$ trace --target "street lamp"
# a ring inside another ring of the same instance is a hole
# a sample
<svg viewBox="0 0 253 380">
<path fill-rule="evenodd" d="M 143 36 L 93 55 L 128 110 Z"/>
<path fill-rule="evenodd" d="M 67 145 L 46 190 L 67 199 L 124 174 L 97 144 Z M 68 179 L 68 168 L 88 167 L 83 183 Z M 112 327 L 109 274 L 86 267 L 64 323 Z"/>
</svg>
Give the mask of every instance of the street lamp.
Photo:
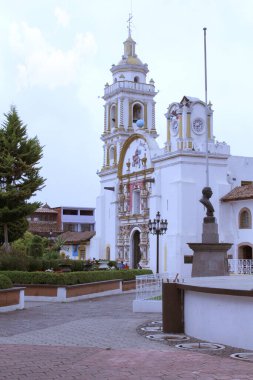
<svg viewBox="0 0 253 380">
<path fill-rule="evenodd" d="M 157 258 L 156 269 L 156 273 L 159 273 L 159 236 L 166 233 L 168 224 L 167 219 L 163 220 L 162 218 L 160 221 L 160 212 L 158 211 L 156 215 L 156 219 L 152 220 L 154 221 L 149 220 L 148 226 L 149 230 L 149 234 L 150 233 L 157 236 Z"/>
</svg>

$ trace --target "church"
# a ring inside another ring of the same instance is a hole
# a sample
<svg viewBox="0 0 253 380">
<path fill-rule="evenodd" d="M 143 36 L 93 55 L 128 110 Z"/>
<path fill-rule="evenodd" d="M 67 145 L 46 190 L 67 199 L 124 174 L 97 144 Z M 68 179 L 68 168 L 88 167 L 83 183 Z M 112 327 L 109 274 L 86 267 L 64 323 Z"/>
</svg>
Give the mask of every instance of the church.
<svg viewBox="0 0 253 380">
<path fill-rule="evenodd" d="M 119 63 L 111 66 L 112 82 L 105 85 L 104 92 L 104 126 L 101 137 L 103 144 L 103 162 L 98 173 L 100 180 L 101 188 L 96 207 L 96 235 L 91 241 L 90 256 L 125 263 L 131 268 L 149 268 L 160 273 L 178 273 L 188 276 L 191 272 L 192 252 L 187 243 L 201 242 L 202 223 L 205 212 L 203 205 L 199 202 L 206 179 L 206 170 L 208 170 L 210 183 L 213 193 L 211 200 L 215 211 L 215 217 L 218 224 L 220 241 L 234 244 L 228 252 L 229 258 L 240 259 L 252 259 L 253 238 L 252 229 L 253 197 L 253 158 L 232 156 L 228 144 L 216 141 L 214 135 L 213 111 L 211 103 L 207 104 L 200 99 L 185 95 L 169 104 L 164 121 L 167 132 L 167 137 L 163 147 L 158 147 L 155 117 L 155 97 L 157 93 L 153 78 L 147 82 L 148 65 L 142 63 L 136 52 L 136 42 L 132 39 L 130 27 L 128 37 L 124 43 L 124 51 Z M 161 235 L 152 235 L 149 230 L 149 220 L 155 219 L 159 211 L 162 225 L 166 227 Z"/>
</svg>

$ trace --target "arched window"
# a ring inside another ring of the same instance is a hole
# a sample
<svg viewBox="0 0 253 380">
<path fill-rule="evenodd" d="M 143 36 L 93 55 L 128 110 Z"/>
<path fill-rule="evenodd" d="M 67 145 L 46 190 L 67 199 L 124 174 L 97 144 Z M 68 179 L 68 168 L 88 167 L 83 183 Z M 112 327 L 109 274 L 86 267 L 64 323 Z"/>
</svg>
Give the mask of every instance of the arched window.
<svg viewBox="0 0 253 380">
<path fill-rule="evenodd" d="M 139 77 L 137 76 L 134 77 L 134 82 L 137 83 L 139 83 Z"/>
<path fill-rule="evenodd" d="M 133 214 L 140 214 L 140 191 L 141 190 L 137 189 L 133 191 Z"/>
<path fill-rule="evenodd" d="M 252 227 L 252 219 L 250 210 L 248 208 L 244 208 L 240 211 L 239 216 L 239 228 L 242 229 L 251 229 Z"/>
<path fill-rule="evenodd" d="M 114 150 L 114 146 L 111 146 L 109 152 L 109 156 L 110 166 L 113 166 L 114 164 L 114 156 L 115 158 Z"/>
<path fill-rule="evenodd" d="M 243 245 L 238 248 L 238 259 L 251 260 L 252 260 L 252 247 L 248 245 Z"/>
<path fill-rule="evenodd" d="M 116 106 L 114 105 L 113 104 L 110 111 L 111 125 L 111 126 L 112 131 L 116 126 Z"/>
<path fill-rule="evenodd" d="M 137 121 L 137 120 L 145 118 L 143 116 L 143 106 L 141 104 L 137 103 L 135 105 L 134 103 L 133 110 L 133 123 L 136 123 Z"/>
</svg>

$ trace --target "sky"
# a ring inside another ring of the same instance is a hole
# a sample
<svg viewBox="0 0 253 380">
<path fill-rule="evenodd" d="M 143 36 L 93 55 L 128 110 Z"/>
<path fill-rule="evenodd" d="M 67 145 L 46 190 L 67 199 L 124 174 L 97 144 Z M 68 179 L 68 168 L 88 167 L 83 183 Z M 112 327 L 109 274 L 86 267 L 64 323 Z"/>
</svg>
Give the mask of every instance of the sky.
<svg viewBox="0 0 253 380">
<path fill-rule="evenodd" d="M 158 93 L 156 97 L 156 127 L 159 134 L 158 143 L 162 149 L 166 139 L 166 120 L 164 115 L 170 103 L 180 101 L 184 95 L 205 99 L 204 74 L 204 47 L 203 27 L 207 28 L 207 84 L 208 100 L 212 101 L 214 112 L 214 134 L 218 141 L 226 141 L 231 147 L 232 155 L 253 156 L 253 115 L 251 101 L 253 82 L 252 66 L 253 58 L 253 0 L 56 0 L 0 0 L 0 123 L 4 122 L 4 114 L 8 112 L 11 105 L 15 105 L 22 121 L 26 124 L 29 137 L 37 136 L 44 148 L 41 163 L 41 175 L 47 179 L 45 188 L 36 194 L 36 199 L 53 207 L 60 206 L 95 207 L 100 188 L 97 172 L 102 166 L 102 142 L 100 138 L 104 128 L 103 101 L 104 83 L 112 84 L 111 65 L 119 62 L 123 53 L 123 43 L 128 36 L 127 21 L 129 13 L 133 13 L 132 36 L 136 43 L 136 53 L 141 60 L 149 66 L 147 82 L 153 77 Z"/>
</svg>

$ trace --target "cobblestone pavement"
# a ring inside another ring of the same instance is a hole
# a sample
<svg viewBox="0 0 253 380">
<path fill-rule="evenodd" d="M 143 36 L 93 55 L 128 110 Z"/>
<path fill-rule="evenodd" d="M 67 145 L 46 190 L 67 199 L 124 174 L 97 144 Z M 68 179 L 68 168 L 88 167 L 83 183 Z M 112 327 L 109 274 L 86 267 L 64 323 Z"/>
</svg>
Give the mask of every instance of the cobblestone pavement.
<svg viewBox="0 0 253 380">
<path fill-rule="evenodd" d="M 116 380 L 151 380 L 155 379 L 168 380 L 180 379 L 191 380 L 253 380 L 253 363 L 240 361 L 222 356 L 218 356 L 188 351 L 182 351 L 159 342 L 150 341 L 136 332 L 136 328 L 145 322 L 155 320 L 161 320 L 161 314 L 137 313 L 132 313 L 132 301 L 135 294 L 124 294 L 70 303 L 28 303 L 25 310 L 0 314 L 0 380 L 9 379 L 49 380 L 53 379 Z"/>
</svg>

